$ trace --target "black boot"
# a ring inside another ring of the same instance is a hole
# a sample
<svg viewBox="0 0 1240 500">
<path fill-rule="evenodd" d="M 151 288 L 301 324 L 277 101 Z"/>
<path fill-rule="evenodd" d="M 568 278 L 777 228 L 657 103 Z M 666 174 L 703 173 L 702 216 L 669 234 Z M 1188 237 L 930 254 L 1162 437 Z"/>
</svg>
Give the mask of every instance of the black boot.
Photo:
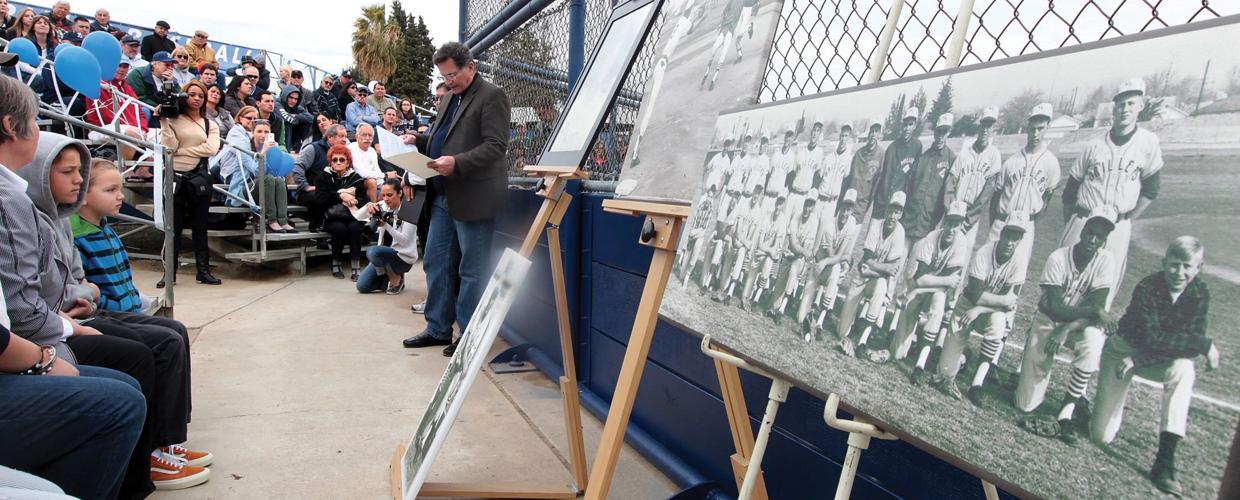
<svg viewBox="0 0 1240 500">
<path fill-rule="evenodd" d="M 1151 472 L 1151 480 L 1158 489 L 1166 493 L 1179 497 L 1183 495 L 1183 490 L 1182 486 L 1176 477 L 1175 462 L 1174 455 L 1181 436 L 1165 431 L 1160 433 L 1159 446 Z"/>
<path fill-rule="evenodd" d="M 197 267 L 197 272 L 196 279 L 198 283 L 210 285 L 221 285 L 222 281 L 214 277 L 210 271 L 209 251 L 196 251 L 195 255 Z"/>
<path fill-rule="evenodd" d="M 179 259 L 175 253 L 173 259 L 172 267 L 173 271 L 173 284 L 176 285 L 176 275 L 179 265 Z M 164 277 L 163 279 L 162 277 L 156 285 L 156 288 L 161 289 L 165 288 L 166 285 Z"/>
</svg>

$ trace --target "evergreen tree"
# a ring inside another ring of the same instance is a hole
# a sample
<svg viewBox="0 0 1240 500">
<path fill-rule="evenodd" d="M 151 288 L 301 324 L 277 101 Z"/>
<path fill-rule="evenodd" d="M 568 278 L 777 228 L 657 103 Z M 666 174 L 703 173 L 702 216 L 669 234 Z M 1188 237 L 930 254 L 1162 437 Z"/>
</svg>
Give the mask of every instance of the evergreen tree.
<svg viewBox="0 0 1240 500">
<path fill-rule="evenodd" d="M 930 127 L 934 127 L 937 122 L 939 117 L 946 113 L 950 113 L 953 106 L 953 96 L 952 81 L 950 76 L 942 85 L 935 100 L 934 100 L 926 117 L 926 122 Z"/>
<path fill-rule="evenodd" d="M 906 96 L 902 93 L 899 98 L 893 101 L 888 115 L 884 123 L 883 138 L 886 140 L 893 140 L 898 137 L 902 127 L 902 119 L 905 109 Z"/>
<path fill-rule="evenodd" d="M 389 23 L 397 26 L 402 35 L 407 31 L 410 18 L 405 12 L 401 3 L 399 0 L 393 0 L 391 10 L 389 17 Z"/>
</svg>

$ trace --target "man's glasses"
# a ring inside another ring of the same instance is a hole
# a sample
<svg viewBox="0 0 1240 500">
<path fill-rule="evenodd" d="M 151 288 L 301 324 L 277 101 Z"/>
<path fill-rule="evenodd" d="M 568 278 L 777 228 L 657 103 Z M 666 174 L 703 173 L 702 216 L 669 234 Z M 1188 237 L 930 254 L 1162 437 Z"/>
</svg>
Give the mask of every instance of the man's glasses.
<svg viewBox="0 0 1240 500">
<path fill-rule="evenodd" d="M 349 159 L 342 157 L 331 158 L 331 163 L 347 163 Z"/>
<path fill-rule="evenodd" d="M 255 81 L 259 79 L 259 76 L 255 75 L 244 75 L 244 79 L 251 80 L 255 80 Z"/>
</svg>

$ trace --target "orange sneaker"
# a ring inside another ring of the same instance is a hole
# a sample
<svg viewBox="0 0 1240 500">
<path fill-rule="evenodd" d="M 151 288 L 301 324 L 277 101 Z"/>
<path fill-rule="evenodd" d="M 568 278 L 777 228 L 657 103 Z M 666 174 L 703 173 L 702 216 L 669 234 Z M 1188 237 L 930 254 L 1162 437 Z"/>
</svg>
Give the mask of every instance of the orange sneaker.
<svg viewBox="0 0 1240 500">
<path fill-rule="evenodd" d="M 157 490 L 174 490 L 187 488 L 199 485 L 207 481 L 210 475 L 209 469 L 184 464 L 174 457 L 160 452 L 160 457 L 152 456 L 150 473 L 152 481 Z"/>
<path fill-rule="evenodd" d="M 172 445 L 165 447 L 161 447 L 161 451 L 174 456 L 184 461 L 189 465 L 199 467 L 208 467 L 213 461 L 213 456 L 210 452 L 189 450 L 179 445 Z"/>
</svg>

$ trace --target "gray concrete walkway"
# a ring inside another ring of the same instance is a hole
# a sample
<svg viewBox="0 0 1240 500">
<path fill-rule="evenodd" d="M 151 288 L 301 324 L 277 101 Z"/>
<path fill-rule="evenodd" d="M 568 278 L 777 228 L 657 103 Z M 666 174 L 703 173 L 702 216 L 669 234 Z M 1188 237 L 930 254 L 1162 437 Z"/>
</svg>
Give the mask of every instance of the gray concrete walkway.
<svg viewBox="0 0 1240 500">
<path fill-rule="evenodd" d="M 215 456 L 210 482 L 191 489 L 157 493 L 153 499 L 247 499 L 276 498 L 373 499 L 390 498 L 388 463 L 397 445 L 406 441 L 412 433 L 448 360 L 437 349 L 404 350 L 399 341 L 423 329 L 423 317 L 409 313 L 409 305 L 426 294 L 419 268 L 409 275 L 409 288 L 400 296 L 356 294 L 350 281 L 334 279 L 322 269 L 305 277 L 250 268 L 216 272 L 225 285 L 213 287 L 195 284 L 183 268 L 177 288 L 176 316 L 191 328 L 193 365 L 194 412 L 189 434 L 191 448 L 210 450 Z M 448 441 L 432 469 L 430 481 L 513 482 L 560 485 L 571 483 L 558 387 L 538 373 L 497 375 L 487 370 L 477 378 Z M 676 491 L 674 484 L 632 450 L 625 447 L 611 492 L 611 498 L 665 498 Z M 602 427 L 599 421 L 583 411 L 587 454 L 592 458 Z M 158 277 L 153 266 L 138 264 L 134 274 L 140 288 L 151 292 Z M 492 352 L 506 348 L 501 339 Z"/>
</svg>

